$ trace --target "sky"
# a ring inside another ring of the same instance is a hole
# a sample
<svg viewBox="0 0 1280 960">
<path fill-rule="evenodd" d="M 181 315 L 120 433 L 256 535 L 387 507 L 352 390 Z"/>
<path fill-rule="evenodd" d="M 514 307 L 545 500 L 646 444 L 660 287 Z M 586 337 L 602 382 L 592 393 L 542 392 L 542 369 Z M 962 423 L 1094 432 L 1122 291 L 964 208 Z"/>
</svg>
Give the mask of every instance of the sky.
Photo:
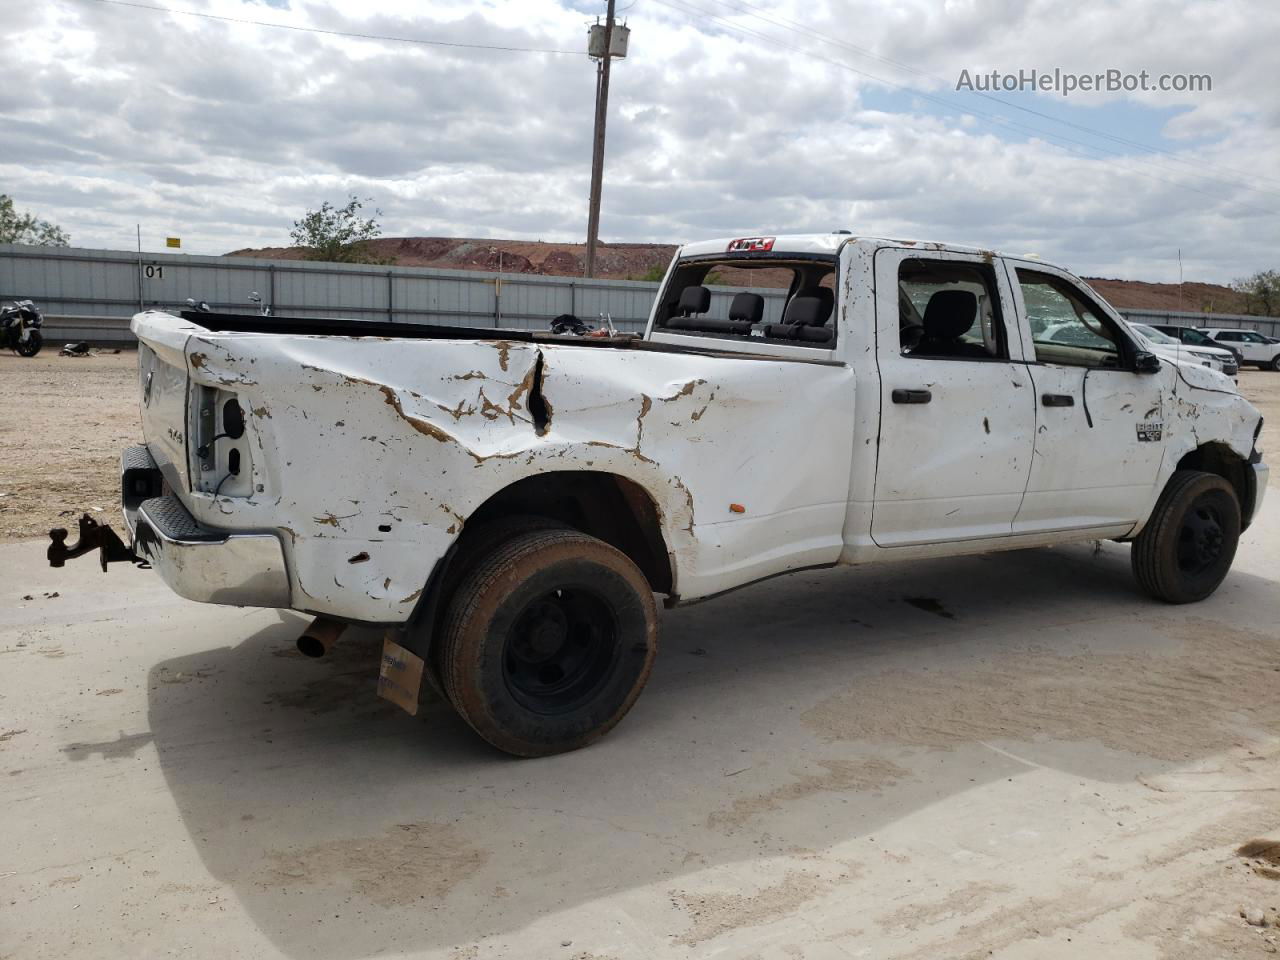
<svg viewBox="0 0 1280 960">
<path fill-rule="evenodd" d="M 1221 282 L 1280 265 L 1280 85 L 1275 82 L 1280 5 L 1272 0 L 894 0 L 618 0 L 631 32 L 629 55 L 612 69 L 601 239 L 677 243 L 717 237 L 849 229 L 857 234 L 955 242 L 1038 256 L 1087 275 L 1176 283 L 1180 250 L 1186 279 Z M 0 87 L 0 193 L 67 230 L 75 246 L 131 250 L 140 223 L 144 249 L 163 249 L 165 235 L 180 235 L 185 253 L 220 254 L 236 248 L 288 244 L 292 223 L 321 202 L 370 197 L 386 236 L 433 235 L 582 241 L 586 230 L 596 69 L 585 53 L 587 27 L 606 9 L 603 0 L 270 0 L 136 0 L 146 5 L 342 32 L 569 52 L 562 54 L 488 50 L 353 38 L 213 20 L 97 0 L 0 0 L 6 80 Z M 1104 71 L 1209 74 L 1211 92 L 957 92 L 960 75 L 1057 69 L 1084 75 Z"/>
</svg>

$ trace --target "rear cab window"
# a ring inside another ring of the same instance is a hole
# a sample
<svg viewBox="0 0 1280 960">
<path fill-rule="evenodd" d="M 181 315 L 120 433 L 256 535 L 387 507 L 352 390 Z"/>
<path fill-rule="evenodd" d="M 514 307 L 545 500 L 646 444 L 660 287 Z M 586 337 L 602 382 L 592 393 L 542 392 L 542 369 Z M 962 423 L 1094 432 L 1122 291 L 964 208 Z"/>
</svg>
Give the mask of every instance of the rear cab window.
<svg viewBox="0 0 1280 960">
<path fill-rule="evenodd" d="M 836 346 L 837 334 L 838 255 L 795 253 L 745 249 L 735 252 L 732 245 L 726 254 L 693 256 L 681 259 L 672 271 L 660 295 L 654 319 L 654 331 L 732 340 L 744 340 L 830 349 Z"/>
</svg>

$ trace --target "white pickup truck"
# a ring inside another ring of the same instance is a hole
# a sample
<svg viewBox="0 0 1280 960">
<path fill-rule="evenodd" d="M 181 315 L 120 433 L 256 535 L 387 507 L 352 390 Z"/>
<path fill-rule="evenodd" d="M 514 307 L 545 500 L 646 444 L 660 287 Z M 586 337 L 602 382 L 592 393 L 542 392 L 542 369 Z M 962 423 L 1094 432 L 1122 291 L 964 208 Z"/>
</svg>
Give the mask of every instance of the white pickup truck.
<svg viewBox="0 0 1280 960">
<path fill-rule="evenodd" d="M 103 536 L 103 559 L 145 560 L 182 596 L 205 602 L 295 609 L 319 618 L 307 636 L 318 653 L 345 622 L 388 625 L 402 655 L 396 669 L 417 665 L 482 737 L 512 755 L 543 755 L 580 747 L 614 727 L 639 695 L 658 649 L 657 594 L 675 606 L 798 569 L 975 553 L 1105 538 L 1131 542 L 1134 574 L 1147 593 L 1174 603 L 1203 599 L 1219 586 L 1267 485 L 1257 442 L 1262 418 L 1224 376 L 1198 365 L 1158 359 L 1105 301 L 1072 274 L 1044 263 L 955 246 L 853 237 L 841 234 L 706 241 L 681 248 L 670 266 L 642 337 L 577 338 L 539 333 L 202 313 L 136 315 L 144 445 L 125 452 L 122 487 L 130 547 Z M 103 533 L 90 519 L 77 548 L 54 536 L 52 562 L 87 551 Z"/>
</svg>

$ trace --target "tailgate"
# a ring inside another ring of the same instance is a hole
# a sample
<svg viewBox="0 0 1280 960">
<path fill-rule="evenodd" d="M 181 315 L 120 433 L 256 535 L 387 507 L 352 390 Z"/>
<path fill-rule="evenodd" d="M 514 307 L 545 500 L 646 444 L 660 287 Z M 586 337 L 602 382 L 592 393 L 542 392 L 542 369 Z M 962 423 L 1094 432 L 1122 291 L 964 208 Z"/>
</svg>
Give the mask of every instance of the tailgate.
<svg viewBox="0 0 1280 960">
<path fill-rule="evenodd" d="M 197 329 L 170 316 L 148 312 L 135 315 L 131 328 L 139 339 L 139 398 L 144 440 L 152 456 L 171 488 L 184 493 L 190 489 L 186 437 L 188 423 L 187 406 L 188 381 L 184 348 L 188 335 Z"/>
</svg>

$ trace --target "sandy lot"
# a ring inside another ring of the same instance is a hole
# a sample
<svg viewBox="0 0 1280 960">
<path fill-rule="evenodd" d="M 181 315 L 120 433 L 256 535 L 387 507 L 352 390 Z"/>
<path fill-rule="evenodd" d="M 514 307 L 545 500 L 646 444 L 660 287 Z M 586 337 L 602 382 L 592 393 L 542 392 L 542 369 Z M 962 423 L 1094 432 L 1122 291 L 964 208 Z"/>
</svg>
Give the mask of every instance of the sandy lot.
<svg viewBox="0 0 1280 960">
<path fill-rule="evenodd" d="M 56 350 L 45 350 L 35 358 L 25 359 L 0 351 L 0 541 L 44 536 L 51 527 L 64 526 L 73 530 L 79 513 L 99 509 L 115 523 L 119 501 L 119 460 L 122 447 L 141 442 L 136 383 L 137 351 L 80 358 L 58 356 Z"/>
<path fill-rule="evenodd" d="M 1111 543 L 797 575 L 664 615 L 663 649 L 649 687 L 625 722 L 599 745 L 564 757 L 517 762 L 489 750 L 441 703 L 427 703 L 414 719 L 374 697 L 379 637 L 355 630 L 324 661 L 303 660 L 291 646 L 306 622 L 294 613 L 199 606 L 174 597 L 152 573 L 78 562 L 50 571 L 38 540 L 0 544 L 0 958 L 273 957 L 321 960 L 416 956 L 455 960 L 555 960 L 937 958 L 1188 960 L 1265 957 L 1280 947 L 1280 723 L 1280 493 L 1274 487 L 1225 584 L 1208 602 L 1174 609 L 1142 598 L 1130 581 L 1128 548 Z M 4 425 L 3 491 L 52 517 L 99 495 L 113 514 L 115 448 L 134 437 L 130 357 L 48 359 L 24 364 L 0 357 L 3 410 L 31 409 L 25 430 Z M 1280 375 L 1246 373 L 1244 389 L 1280 417 Z M 60 503 L 40 494 L 61 474 L 83 478 L 59 488 Z M 41 405 L 74 381 L 78 399 Z"/>
</svg>

